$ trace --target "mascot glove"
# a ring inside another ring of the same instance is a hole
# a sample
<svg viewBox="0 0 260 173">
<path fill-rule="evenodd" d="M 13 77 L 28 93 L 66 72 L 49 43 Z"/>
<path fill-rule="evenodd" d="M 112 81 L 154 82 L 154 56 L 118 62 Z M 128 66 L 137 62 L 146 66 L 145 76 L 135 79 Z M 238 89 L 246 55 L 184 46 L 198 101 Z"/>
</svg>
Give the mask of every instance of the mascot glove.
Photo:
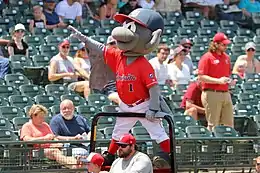
<svg viewBox="0 0 260 173">
<path fill-rule="evenodd" d="M 157 120 L 156 119 L 155 117 L 156 111 L 150 110 L 150 109 L 146 111 L 146 119 L 148 119 L 148 120 L 153 122 Z"/>
<path fill-rule="evenodd" d="M 70 37 L 81 38 L 79 37 L 83 34 L 75 28 L 73 26 L 69 25 L 68 28 L 70 30 L 73 32 L 70 36 Z"/>
</svg>

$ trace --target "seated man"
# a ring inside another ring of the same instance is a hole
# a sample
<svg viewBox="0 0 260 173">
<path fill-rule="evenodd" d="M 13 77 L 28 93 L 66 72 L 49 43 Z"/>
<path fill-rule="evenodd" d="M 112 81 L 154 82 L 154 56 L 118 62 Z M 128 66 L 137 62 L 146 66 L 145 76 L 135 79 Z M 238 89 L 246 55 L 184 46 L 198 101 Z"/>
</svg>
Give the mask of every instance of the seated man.
<svg viewBox="0 0 260 173">
<path fill-rule="evenodd" d="M 202 91 L 201 86 L 199 81 L 196 81 L 192 83 L 191 82 L 183 98 L 181 105 L 182 108 L 185 109 L 185 115 L 189 115 L 193 117 L 196 121 L 197 120 L 202 117 L 203 119 L 205 116 L 205 109 L 202 104 L 201 97 Z"/>
<path fill-rule="evenodd" d="M 56 136 L 58 136 L 59 140 L 75 140 L 80 139 L 89 140 L 90 138 L 90 129 L 87 120 L 80 115 L 75 115 L 74 112 L 75 108 L 73 102 L 70 100 L 65 100 L 61 102 L 60 107 L 60 114 L 56 115 L 51 119 L 50 124 L 51 129 Z M 79 144 L 70 144 L 70 146 L 74 147 L 74 146 L 78 148 L 72 148 L 72 154 L 73 156 L 82 155 L 86 155 L 88 154 L 87 150 L 87 146 L 77 143 Z"/>
</svg>

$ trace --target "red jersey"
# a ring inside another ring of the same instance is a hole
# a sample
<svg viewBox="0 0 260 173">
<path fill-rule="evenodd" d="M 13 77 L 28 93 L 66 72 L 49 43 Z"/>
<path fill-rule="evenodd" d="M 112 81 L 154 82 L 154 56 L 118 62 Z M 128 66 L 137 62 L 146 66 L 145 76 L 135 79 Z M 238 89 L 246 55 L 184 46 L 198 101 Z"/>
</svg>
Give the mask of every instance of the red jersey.
<svg viewBox="0 0 260 173">
<path fill-rule="evenodd" d="M 188 100 L 192 101 L 192 103 L 200 107 L 203 107 L 201 99 L 201 96 L 202 92 L 201 87 L 200 87 L 198 82 L 191 82 L 186 92 L 183 97 L 181 105 L 182 108 L 186 108 L 186 101 Z"/>
<path fill-rule="evenodd" d="M 211 77 L 217 78 L 226 77 L 230 77 L 231 73 L 231 65 L 229 56 L 225 53 L 224 53 L 221 55 L 219 55 L 215 53 L 207 52 L 201 58 L 199 62 L 198 70 L 198 74 L 201 75 L 207 75 Z M 210 89 L 224 91 L 228 91 L 228 84 L 211 84 L 203 82 L 202 83 L 202 89 Z"/>
<path fill-rule="evenodd" d="M 155 76 L 154 70 L 150 64 L 145 57 L 138 57 L 135 61 L 128 65 L 127 64 L 127 57 L 122 54 L 124 53 L 120 50 L 115 48 L 110 48 L 106 47 L 104 53 L 104 58 L 105 62 L 112 70 L 116 75 L 116 83 L 117 91 L 121 100 L 126 104 L 133 104 L 140 100 L 144 100 L 149 98 L 149 89 L 153 86 L 157 84 L 157 80 Z"/>
</svg>

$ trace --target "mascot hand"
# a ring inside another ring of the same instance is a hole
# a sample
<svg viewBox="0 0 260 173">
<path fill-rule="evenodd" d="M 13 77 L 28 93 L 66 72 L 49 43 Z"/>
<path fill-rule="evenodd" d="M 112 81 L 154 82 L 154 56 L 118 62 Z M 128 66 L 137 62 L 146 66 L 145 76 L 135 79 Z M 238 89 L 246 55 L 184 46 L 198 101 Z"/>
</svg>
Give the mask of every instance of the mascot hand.
<svg viewBox="0 0 260 173">
<path fill-rule="evenodd" d="M 155 118 L 163 118 L 164 116 L 169 115 L 167 113 L 158 111 L 158 112 L 155 113 Z"/>
<path fill-rule="evenodd" d="M 156 121 L 155 115 L 156 113 L 156 111 L 148 109 L 150 110 L 146 111 L 146 118 L 150 121 Z"/>
<path fill-rule="evenodd" d="M 70 37 L 79 38 L 80 35 L 82 35 L 82 33 L 72 26 L 70 24 L 67 28 L 73 32 L 70 36 Z"/>
</svg>

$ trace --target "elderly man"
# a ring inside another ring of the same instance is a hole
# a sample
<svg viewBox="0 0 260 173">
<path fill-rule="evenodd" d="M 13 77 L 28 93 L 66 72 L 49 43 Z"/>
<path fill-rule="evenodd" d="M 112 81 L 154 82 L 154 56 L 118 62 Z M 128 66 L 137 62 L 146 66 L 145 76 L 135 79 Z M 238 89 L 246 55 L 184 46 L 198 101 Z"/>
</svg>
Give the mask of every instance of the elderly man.
<svg viewBox="0 0 260 173">
<path fill-rule="evenodd" d="M 58 136 L 59 141 L 60 140 L 72 140 L 83 139 L 85 140 L 90 139 L 90 128 L 86 119 L 80 115 L 78 115 L 74 114 L 74 113 L 75 108 L 73 103 L 71 100 L 65 99 L 67 100 L 62 101 L 60 105 L 60 114 L 56 115 L 51 119 L 50 124 L 51 129 L 56 136 Z M 83 152 L 84 156 L 87 152 L 87 151 L 83 149 L 78 149 L 81 148 L 86 148 L 87 147 L 81 144 L 70 144 L 73 146 L 80 147 L 78 148 L 73 148 L 72 154 L 75 155 L 81 155 Z"/>
</svg>

